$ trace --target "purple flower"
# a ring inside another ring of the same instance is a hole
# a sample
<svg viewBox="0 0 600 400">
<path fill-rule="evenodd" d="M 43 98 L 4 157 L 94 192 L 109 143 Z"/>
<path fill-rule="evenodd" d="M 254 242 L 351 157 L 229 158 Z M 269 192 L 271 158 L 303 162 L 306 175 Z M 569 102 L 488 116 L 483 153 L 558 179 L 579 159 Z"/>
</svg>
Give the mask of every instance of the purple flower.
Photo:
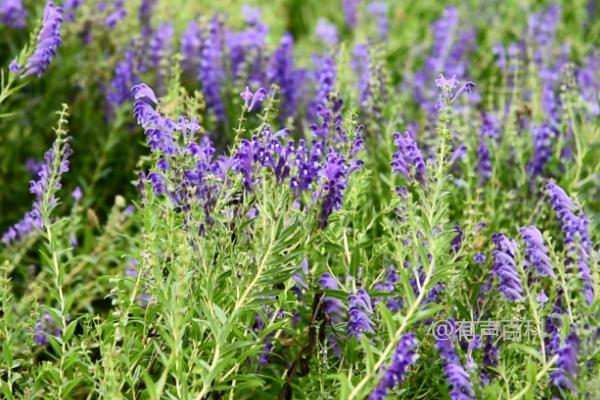
<svg viewBox="0 0 600 400">
<path fill-rule="evenodd" d="M 65 0 L 65 1 L 62 6 L 65 14 L 65 20 L 70 22 L 74 21 L 75 17 L 75 13 L 79 7 L 83 4 L 85 0 Z"/>
<path fill-rule="evenodd" d="M 324 125 L 334 121 L 337 127 L 341 125 L 341 113 L 338 120 L 335 119 L 338 115 L 333 116 L 340 110 L 343 103 L 341 99 L 335 99 L 333 108 L 329 107 L 329 96 L 334 90 L 337 74 L 335 61 L 332 56 L 315 57 L 314 62 L 317 66 L 317 70 L 315 75 L 316 91 L 314 98 L 308 107 L 309 118 L 313 120 L 320 116 Z"/>
<path fill-rule="evenodd" d="M 452 336 L 446 336 L 436 338 L 436 347 L 440 354 L 444 368 L 444 372 L 448 381 L 452 387 L 449 395 L 452 400 L 475 400 L 475 395 L 474 390 L 469 378 L 469 376 L 465 370 L 452 344 Z M 453 324 L 454 324 L 454 321 L 449 321 Z M 454 332 L 455 328 L 450 331 Z"/>
<path fill-rule="evenodd" d="M 358 19 L 358 12 L 357 8 L 360 0 L 342 0 L 342 7 L 346 24 L 349 28 L 354 29 L 356 26 Z"/>
<path fill-rule="evenodd" d="M 125 53 L 125 58 L 116 64 L 114 75 L 107 93 L 107 99 L 109 104 L 114 107 L 118 107 L 127 101 L 130 95 L 130 88 L 139 81 L 136 71 L 134 52 L 131 48 L 128 48 Z"/>
<path fill-rule="evenodd" d="M 62 335 L 62 331 L 59 326 L 55 322 L 50 314 L 46 312 L 37 321 L 33 329 L 34 341 L 36 345 L 41 346 L 48 344 L 48 335 L 54 336 L 58 336 Z"/>
<path fill-rule="evenodd" d="M 244 101 L 244 105 L 248 112 L 253 111 L 259 104 L 263 102 L 266 97 L 266 90 L 263 88 L 259 88 L 254 94 L 250 91 L 248 87 L 246 87 L 245 91 L 240 94 Z"/>
<path fill-rule="evenodd" d="M 315 141 L 324 146 L 328 144 L 334 144 L 348 141 L 348 136 L 342 125 L 343 121 L 342 109 L 344 101 L 335 95 L 326 96 L 323 92 L 324 97 L 321 104 L 316 104 L 317 98 L 313 104 L 315 106 L 320 122 L 309 125 L 314 137 Z M 357 133 L 356 139 L 358 142 L 353 143 L 351 156 L 354 158 L 356 152 L 362 150 L 362 138 L 359 131 Z"/>
<path fill-rule="evenodd" d="M 15 74 L 18 74 L 21 68 L 16 59 L 13 59 L 9 64 L 9 71 Z"/>
<path fill-rule="evenodd" d="M 183 69 L 189 72 L 196 71 L 199 67 L 202 45 L 201 31 L 197 22 L 191 21 L 181 37 L 181 48 L 180 50 L 183 57 Z"/>
<path fill-rule="evenodd" d="M 344 157 L 340 156 L 338 152 L 332 147 L 330 147 L 324 164 L 319 174 L 319 183 L 320 187 L 316 196 L 322 200 L 322 204 L 320 220 L 321 229 L 327 226 L 329 217 L 333 211 L 338 210 L 342 204 L 343 192 L 347 185 L 347 181 L 349 173 L 345 163 Z"/>
<path fill-rule="evenodd" d="M 324 41 L 328 45 L 333 47 L 337 45 L 338 41 L 338 33 L 336 27 L 331 23 L 324 18 L 320 18 L 317 23 L 315 31 L 316 35 Z"/>
<path fill-rule="evenodd" d="M 246 86 L 245 89 L 240 95 L 244 101 L 244 106 L 247 110 L 253 97 L 253 94 L 251 90 L 250 92 L 249 86 Z"/>
<path fill-rule="evenodd" d="M 477 252 L 474 257 L 474 262 L 477 264 L 483 264 L 486 260 L 486 255 L 481 252 Z"/>
<path fill-rule="evenodd" d="M 59 137 L 55 141 L 52 146 L 44 155 L 44 163 L 37 173 L 37 177 L 30 181 L 30 192 L 36 196 L 31 210 L 25 213 L 22 219 L 10 228 L 4 234 L 1 241 L 7 245 L 12 242 L 22 240 L 36 230 L 43 228 L 42 213 L 42 209 L 44 196 L 48 196 L 46 207 L 48 212 L 55 208 L 59 204 L 55 194 L 61 187 L 61 178 L 63 174 L 69 170 L 69 158 L 72 152 L 67 139 Z"/>
<path fill-rule="evenodd" d="M 533 141 L 533 155 L 527 166 L 528 172 L 533 176 L 541 175 L 544 171 L 546 165 L 552 158 L 554 141 L 557 137 L 558 133 L 556 129 L 552 127 L 550 123 L 545 122 L 540 126 L 534 125 L 532 128 L 531 133 Z"/>
<path fill-rule="evenodd" d="M 156 0 L 142 0 L 139 9 L 139 18 L 142 26 L 148 27 L 150 25 L 153 9 L 156 3 Z"/>
<path fill-rule="evenodd" d="M 294 42 L 291 34 L 285 34 L 282 38 L 279 47 L 274 51 L 270 60 L 267 72 L 267 80 L 271 83 L 277 84 L 280 88 L 282 100 L 281 111 L 281 118 L 284 122 L 287 118 L 296 116 L 298 103 L 301 93 L 300 88 L 304 79 L 304 72 L 300 70 L 295 69 L 294 64 L 293 50 Z"/>
<path fill-rule="evenodd" d="M 520 232 L 526 246 L 525 257 L 525 262 L 527 266 L 534 266 L 540 275 L 545 276 L 549 276 L 556 279 L 556 275 L 552 269 L 551 261 L 547 254 L 548 250 L 544 244 L 541 232 L 534 226 L 520 228 Z"/>
<path fill-rule="evenodd" d="M 198 77 L 202 84 L 204 93 L 208 107 L 213 111 L 216 116 L 218 121 L 224 122 L 226 118 L 225 113 L 225 108 L 222 100 L 221 89 L 222 82 L 225 80 L 225 75 L 223 61 L 223 49 L 222 45 L 224 36 L 223 25 L 219 18 L 216 16 L 211 19 L 209 25 L 208 32 L 202 44 L 202 53 L 200 59 L 200 65 Z"/>
<path fill-rule="evenodd" d="M 367 314 L 372 314 L 373 311 L 370 298 L 364 289 L 360 289 L 356 294 L 352 294 L 348 296 L 349 304 L 347 329 L 348 335 L 353 336 L 360 340 L 362 333 L 365 332 L 374 333 L 372 326 L 372 322 Z"/>
<path fill-rule="evenodd" d="M 77 205 L 80 201 L 82 197 L 82 191 L 80 187 L 78 185 L 73 191 L 71 194 L 71 195 Z"/>
<path fill-rule="evenodd" d="M 477 169 L 479 173 L 479 182 L 482 183 L 486 182 L 492 175 L 493 166 L 491 160 L 491 154 L 489 150 L 488 145 L 485 138 L 481 136 L 477 149 Z"/>
<path fill-rule="evenodd" d="M 376 1 L 369 4 L 367 7 L 368 12 L 374 17 L 377 23 L 377 27 L 380 39 L 385 40 L 387 39 L 389 28 L 388 18 L 387 15 L 388 11 L 387 4 L 383 2 Z"/>
<path fill-rule="evenodd" d="M 557 364 L 558 370 L 551 373 L 550 377 L 553 384 L 554 385 L 563 389 L 567 389 L 574 393 L 576 390 L 574 383 L 577 375 L 578 369 L 577 362 L 579 347 L 579 338 L 572 332 L 566 339 L 564 345 L 557 350 L 558 357 Z"/>
<path fill-rule="evenodd" d="M 160 25 L 160 26 L 152 35 L 149 43 L 150 61 L 155 68 L 159 68 L 162 60 L 169 57 L 172 52 L 172 46 L 174 31 L 172 24 L 166 22 Z"/>
<path fill-rule="evenodd" d="M 368 45 L 364 44 L 356 44 L 353 49 L 353 57 L 351 61 L 351 67 L 354 73 L 358 78 L 358 94 L 360 103 L 363 107 L 367 105 L 372 96 L 371 77 L 373 69 Z"/>
<path fill-rule="evenodd" d="M 27 12 L 24 8 L 21 0 L 0 0 L 0 24 L 17 28 L 23 28 L 26 26 L 26 22 Z"/>
<path fill-rule="evenodd" d="M 57 50 L 61 43 L 61 39 L 60 30 L 63 19 L 62 15 L 63 11 L 61 7 L 57 7 L 50 1 L 46 3 L 44 11 L 41 28 L 38 35 L 35 50 L 26 63 L 22 76 L 36 75 L 39 77 L 45 72 L 57 52 Z"/>
<path fill-rule="evenodd" d="M 113 5 L 112 11 L 107 17 L 105 21 L 105 25 L 111 29 L 114 29 L 118 23 L 124 19 L 127 15 L 126 11 L 124 7 L 124 0 L 114 0 Z"/>
<path fill-rule="evenodd" d="M 252 142 L 245 139 L 240 142 L 238 150 L 234 155 L 234 159 L 236 162 L 235 169 L 243 175 L 243 183 L 246 190 L 250 192 L 252 191 L 254 184 L 254 170 L 255 150 Z"/>
<path fill-rule="evenodd" d="M 267 83 L 265 79 L 265 64 L 266 36 L 268 32 L 268 28 L 261 20 L 262 14 L 260 9 L 244 5 L 242 8 L 242 13 L 246 22 L 246 28 L 240 32 L 234 32 L 227 29 L 225 39 L 227 47 L 229 51 L 229 64 L 231 68 L 231 76 L 234 81 L 239 81 L 255 86 L 265 86 Z"/>
<path fill-rule="evenodd" d="M 516 300 L 522 300 L 522 285 L 516 268 L 515 255 L 515 244 L 505 236 L 497 233 L 493 235 L 492 239 L 496 247 L 492 254 L 494 258 L 494 264 L 492 272 L 499 280 L 499 289 L 508 300 L 512 302 Z"/>
<path fill-rule="evenodd" d="M 453 230 L 456 234 L 454 238 L 452 239 L 451 244 L 452 251 L 456 253 L 457 252 L 459 251 L 462 244 L 463 238 L 463 232 L 460 227 L 461 226 L 455 226 Z"/>
<path fill-rule="evenodd" d="M 403 135 L 398 132 L 394 133 L 394 143 L 398 149 L 392 156 L 393 160 L 390 164 L 392 167 L 393 172 L 402 174 L 406 180 L 410 180 L 414 178 L 422 184 L 426 183 L 427 177 L 426 164 L 421 152 L 412 136 L 407 132 Z"/>
<path fill-rule="evenodd" d="M 570 265 L 576 263 L 579 270 L 580 277 L 583 282 L 587 304 L 592 304 L 594 298 L 593 280 L 589 266 L 590 259 L 592 252 L 592 245 L 589 232 L 589 223 L 585 215 L 582 212 L 579 216 L 575 214 L 575 207 L 572 201 L 561 187 L 551 182 L 547 187 L 553 209 L 561 223 L 567 252 L 567 264 Z"/>
<path fill-rule="evenodd" d="M 410 366 L 415 364 L 418 356 L 414 350 L 418 343 L 414 333 L 406 333 L 400 340 L 393 356 L 391 362 L 378 386 L 375 389 L 369 396 L 369 400 L 383 400 L 387 396 L 389 389 L 394 387 L 402 383 L 407 373 Z"/>
<path fill-rule="evenodd" d="M 536 300 L 543 306 L 549 299 L 545 293 L 544 290 L 541 290 L 539 294 L 536 296 Z"/>
</svg>

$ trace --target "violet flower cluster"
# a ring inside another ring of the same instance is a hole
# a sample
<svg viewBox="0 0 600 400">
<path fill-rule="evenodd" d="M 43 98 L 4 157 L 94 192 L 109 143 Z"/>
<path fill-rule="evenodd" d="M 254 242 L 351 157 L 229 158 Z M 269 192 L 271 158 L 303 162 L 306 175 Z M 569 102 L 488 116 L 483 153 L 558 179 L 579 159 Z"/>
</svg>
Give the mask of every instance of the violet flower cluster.
<svg viewBox="0 0 600 400">
<path fill-rule="evenodd" d="M 197 204 L 204 210 L 206 218 L 210 221 L 210 212 L 220 188 L 211 176 L 218 180 L 224 180 L 225 169 L 229 167 L 229 163 L 222 159 L 214 159 L 215 150 L 207 136 L 203 136 L 196 141 L 196 134 L 201 128 L 195 119 L 178 118 L 177 122 L 161 115 L 154 108 L 159 102 L 151 88 L 142 83 L 132 87 L 131 91 L 134 98 L 134 115 L 138 122 L 145 130 L 148 144 L 152 152 L 156 154 L 158 158 L 156 168 L 147 175 L 141 174 L 142 181 L 149 182 L 156 195 L 167 195 L 177 210 L 186 211 L 190 210 L 193 204 Z M 186 160 L 184 169 L 175 169 L 181 160 Z"/>
<path fill-rule="evenodd" d="M 57 206 L 59 201 L 55 194 L 61 187 L 61 178 L 63 174 L 69 170 L 69 158 L 72 152 L 67 139 L 60 137 L 55 140 L 52 146 L 44 155 L 44 163 L 40 167 L 36 177 L 30 181 L 30 192 L 36 196 L 31 210 L 25 213 L 21 220 L 9 228 L 3 235 L 1 241 L 7 245 L 20 241 L 24 239 L 37 230 L 44 228 L 42 216 L 42 208 L 46 207 L 46 212 L 49 212 Z M 44 205 L 44 197 L 46 197 L 47 203 Z"/>
<path fill-rule="evenodd" d="M 468 374 L 465 370 L 452 344 L 452 336 L 445 336 L 441 335 L 436 340 L 436 348 L 440 354 L 444 368 L 444 372 L 449 384 L 451 385 L 451 390 L 449 394 L 452 400 L 475 400 L 475 393 Z M 453 324 L 454 324 L 454 321 L 448 321 Z M 453 333 L 456 329 L 452 329 Z"/>
<path fill-rule="evenodd" d="M 0 24 L 16 28 L 23 28 L 26 26 L 26 22 L 27 12 L 23 6 L 22 0 L 0 0 Z"/>
<path fill-rule="evenodd" d="M 541 232 L 534 226 L 520 228 L 520 232 L 526 247 L 525 254 L 525 265 L 531 267 L 535 267 L 539 275 L 544 276 L 549 276 L 556 279 L 556 275 L 552 268 L 551 261 L 548 255 L 548 250 L 544 244 Z"/>
<path fill-rule="evenodd" d="M 394 144 L 396 145 L 397 151 L 392 156 L 393 160 L 390 164 L 393 172 L 401 174 L 408 182 L 414 179 L 420 183 L 425 185 L 427 178 L 427 170 L 425 161 L 421 152 L 417 146 L 415 139 L 408 131 L 403 134 L 396 132 L 394 135 Z"/>
<path fill-rule="evenodd" d="M 406 333 L 400 340 L 390 363 L 378 385 L 370 395 L 369 400 L 384 400 L 388 394 L 390 389 L 401 384 L 404 380 L 410 366 L 416 363 L 418 356 L 414 349 L 418 344 L 415 333 Z"/>
<path fill-rule="evenodd" d="M 579 274 L 582 281 L 585 294 L 585 298 L 588 304 L 592 304 L 595 298 L 593 280 L 589 265 L 592 252 L 592 245 L 588 227 L 589 222 L 583 213 L 575 215 L 575 206 L 572 201 L 561 187 L 553 183 L 548 183 L 547 189 L 552 207 L 557 217 L 561 223 L 567 255 L 567 262 L 569 265 L 576 264 L 579 270 Z"/>
<path fill-rule="evenodd" d="M 63 19 L 63 12 L 62 8 L 56 6 L 50 1 L 46 3 L 44 10 L 41 28 L 37 37 L 35 49 L 27 61 L 22 72 L 22 77 L 33 75 L 40 77 L 47 69 L 52 60 L 56 55 L 58 48 L 62 42 L 60 31 Z"/>
<path fill-rule="evenodd" d="M 498 278 L 499 282 L 498 287 L 506 299 L 512 302 L 523 299 L 522 290 L 522 284 L 517 270 L 515 258 L 515 243 L 502 234 L 497 233 L 493 235 L 492 240 L 496 247 L 492 254 L 494 258 L 494 264 L 492 270 L 492 274 Z"/>
<path fill-rule="evenodd" d="M 348 314 L 347 332 L 350 337 L 354 337 L 360 340 L 363 332 L 374 333 L 373 327 L 373 323 L 369 317 L 373 312 L 371 300 L 365 289 L 361 288 L 355 293 L 348 296 L 349 305 Z"/>
<path fill-rule="evenodd" d="M 555 386 L 568 390 L 572 392 L 576 392 L 574 381 L 577 375 L 578 369 L 578 354 L 580 345 L 579 340 L 576 334 L 572 333 L 565 339 L 564 345 L 557 350 L 558 359 L 557 364 L 558 369 L 551 373 L 550 379 Z"/>
</svg>

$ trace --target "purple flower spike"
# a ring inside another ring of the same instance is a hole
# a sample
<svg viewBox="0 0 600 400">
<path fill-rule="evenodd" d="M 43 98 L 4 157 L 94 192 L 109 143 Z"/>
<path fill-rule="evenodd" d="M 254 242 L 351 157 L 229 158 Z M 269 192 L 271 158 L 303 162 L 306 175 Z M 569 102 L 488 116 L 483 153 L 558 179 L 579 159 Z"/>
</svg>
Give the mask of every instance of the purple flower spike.
<svg viewBox="0 0 600 400">
<path fill-rule="evenodd" d="M 414 350 L 418 343 L 414 333 L 408 333 L 403 336 L 399 342 L 390 364 L 378 386 L 375 389 L 369 396 L 369 400 L 382 400 L 386 398 L 389 390 L 403 382 L 410 366 L 415 364 L 418 356 Z"/>
<path fill-rule="evenodd" d="M 359 341 L 363 332 L 375 333 L 372 327 L 372 322 L 367 314 L 372 314 L 372 308 L 370 298 L 364 289 L 360 289 L 356 294 L 352 294 L 348 298 L 350 304 L 348 312 L 349 318 L 347 328 L 349 336 L 355 336 Z"/>
<path fill-rule="evenodd" d="M 547 188 L 552 206 L 557 217 L 561 222 L 567 254 L 567 259 L 566 261 L 568 265 L 577 264 L 585 293 L 586 303 L 591 304 L 594 299 L 593 278 L 589 266 L 590 259 L 592 252 L 592 245 L 589 232 L 589 223 L 586 217 L 582 212 L 579 216 L 575 214 L 575 206 L 572 201 L 562 188 L 556 184 L 550 183 Z"/>
<path fill-rule="evenodd" d="M 132 49 L 128 48 L 125 53 L 124 59 L 116 64 L 114 75 L 107 93 L 107 101 L 111 106 L 116 108 L 126 102 L 130 97 L 130 88 L 139 81 L 136 71 L 136 65 L 134 53 Z"/>
<path fill-rule="evenodd" d="M 496 247 L 493 253 L 494 259 L 494 264 L 492 272 L 499 280 L 499 289 L 508 300 L 512 302 L 523 299 L 522 293 L 522 285 L 516 268 L 515 255 L 515 248 L 514 243 L 505 236 L 501 234 L 494 234 L 492 239 Z"/>
<path fill-rule="evenodd" d="M 551 380 L 554 385 L 563 389 L 566 389 L 574 393 L 576 391 L 574 383 L 578 371 L 577 358 L 579 347 L 579 338 L 573 333 L 566 338 L 565 343 L 557 352 L 558 356 L 557 365 L 559 369 L 551 374 Z"/>
<path fill-rule="evenodd" d="M 390 164 L 392 167 L 393 172 L 402 174 L 405 179 L 409 180 L 413 177 L 423 185 L 426 181 L 427 177 L 426 164 L 421 152 L 412 136 L 407 132 L 403 135 L 398 132 L 394 133 L 394 143 L 397 148 L 397 152 L 393 153 L 393 160 Z"/>
<path fill-rule="evenodd" d="M 152 35 L 149 43 L 150 61 L 155 68 L 159 67 L 162 60 L 170 56 L 172 49 L 172 45 L 174 33 L 174 27 L 169 23 L 163 23 Z"/>
<path fill-rule="evenodd" d="M 358 8 L 359 0 L 342 0 L 343 11 L 346 24 L 349 28 L 353 29 L 356 27 L 358 20 Z"/>
<path fill-rule="evenodd" d="M 320 190 L 316 193 L 317 197 L 322 199 L 322 206 L 320 222 L 321 228 L 327 227 L 329 217 L 334 211 L 341 208 L 343 196 L 343 192 L 347 185 L 347 180 L 349 172 L 344 159 L 333 147 L 330 147 L 325 163 L 320 173 Z"/>
<path fill-rule="evenodd" d="M 297 111 L 297 104 L 300 98 L 301 92 L 301 85 L 304 79 L 304 72 L 295 68 L 293 53 L 294 41 L 291 34 L 285 34 L 281 39 L 279 47 L 274 51 L 270 60 L 267 72 L 267 78 L 268 82 L 277 84 L 280 88 L 282 100 L 281 111 L 281 117 L 284 122 L 287 118 L 295 116 Z"/>
<path fill-rule="evenodd" d="M 61 178 L 63 174 L 69 170 L 69 158 L 72 154 L 72 150 L 68 143 L 68 139 L 57 139 L 49 150 L 44 155 L 44 163 L 40 165 L 35 177 L 30 182 L 30 192 L 36 196 L 31 210 L 25 213 L 22 219 L 6 231 L 0 240 L 7 245 L 23 239 L 31 234 L 38 229 L 43 229 L 42 210 L 42 206 L 43 198 L 46 193 L 50 194 L 47 206 L 49 211 L 55 208 L 58 204 L 58 198 L 56 198 L 56 193 L 61 187 Z"/>
<path fill-rule="evenodd" d="M 200 66 L 198 76 L 199 79 L 202 83 L 207 105 L 215 114 L 218 121 L 222 122 L 226 120 L 225 109 L 222 98 L 221 89 L 225 76 L 223 64 L 223 39 L 224 33 L 223 24 L 217 16 L 214 16 L 209 23 L 208 32 L 201 46 L 202 50 L 199 62 Z"/>
<path fill-rule="evenodd" d="M 525 241 L 526 249 L 525 255 L 526 259 L 526 265 L 536 267 L 538 273 L 543 276 L 549 276 L 556 279 L 556 275 L 553 270 L 549 256 L 547 255 L 548 251 L 544 244 L 541 232 L 534 226 L 520 228 L 522 239 Z"/>
<path fill-rule="evenodd" d="M 545 122 L 540 126 L 533 126 L 531 133 L 533 141 L 533 155 L 527 166 L 527 171 L 533 176 L 537 176 L 543 173 L 547 163 L 551 160 L 554 149 L 554 142 L 558 135 L 557 131 L 549 122 Z"/>
<path fill-rule="evenodd" d="M 24 68 L 23 77 L 31 75 L 36 75 L 39 77 L 45 72 L 57 52 L 58 48 L 62 42 L 60 32 L 61 25 L 63 20 L 62 16 L 63 12 L 62 8 L 55 6 L 50 0 L 45 6 L 42 23 L 42 26 L 37 38 L 36 48 L 28 60 Z"/>
<path fill-rule="evenodd" d="M 451 390 L 449 394 L 452 400 L 475 400 L 475 395 L 474 390 L 469 378 L 468 374 L 465 370 L 453 346 L 451 336 L 446 336 L 442 337 L 438 337 L 436 341 L 436 347 L 440 354 L 444 367 L 444 371 L 447 379 L 451 386 Z M 455 333 L 455 328 L 450 330 Z M 453 324 L 454 324 L 454 321 L 448 321 Z"/>
</svg>

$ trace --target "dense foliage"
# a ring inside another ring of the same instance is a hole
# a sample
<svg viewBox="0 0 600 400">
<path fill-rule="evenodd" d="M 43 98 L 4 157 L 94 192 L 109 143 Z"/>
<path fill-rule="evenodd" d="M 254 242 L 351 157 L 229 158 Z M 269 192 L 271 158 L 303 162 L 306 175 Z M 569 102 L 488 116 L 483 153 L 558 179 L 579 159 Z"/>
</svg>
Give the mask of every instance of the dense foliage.
<svg viewBox="0 0 600 400">
<path fill-rule="evenodd" d="M 158 0 L 67 0 L 55 3 L 31 0 L 0 0 L 0 344 L 0 398 L 343 399 L 600 399 L 600 200 L 600 12 L 596 1 L 470 0 L 461 1 L 277 0 L 265 2 Z"/>
</svg>

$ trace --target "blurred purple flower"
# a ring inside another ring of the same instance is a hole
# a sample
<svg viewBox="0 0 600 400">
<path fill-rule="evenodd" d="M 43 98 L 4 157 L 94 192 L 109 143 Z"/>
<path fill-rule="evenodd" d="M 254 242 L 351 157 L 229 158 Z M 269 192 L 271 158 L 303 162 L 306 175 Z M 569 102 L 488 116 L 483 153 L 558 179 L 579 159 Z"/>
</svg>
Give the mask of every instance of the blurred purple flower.
<svg viewBox="0 0 600 400">
<path fill-rule="evenodd" d="M 388 36 L 389 28 L 388 15 L 388 8 L 386 3 L 377 1 L 368 4 L 367 10 L 375 19 L 377 23 L 377 27 L 380 39 L 382 40 L 386 40 Z"/>
<path fill-rule="evenodd" d="M 0 25 L 4 25 L 16 28 L 23 28 L 26 26 L 26 22 L 27 12 L 23 6 L 21 0 L 0 0 Z"/>
<path fill-rule="evenodd" d="M 33 329 L 34 341 L 37 346 L 43 346 L 48 344 L 48 336 L 62 336 L 62 331 L 49 313 L 45 312 L 37 321 Z"/>
<path fill-rule="evenodd" d="M 328 45 L 332 47 L 336 46 L 338 43 L 338 33 L 336 27 L 334 25 L 324 18 L 320 18 L 317 23 L 315 30 L 316 35 L 324 41 Z"/>
<path fill-rule="evenodd" d="M 565 339 L 564 345 L 558 349 L 557 353 L 558 355 L 557 365 L 558 369 L 550 374 L 550 378 L 553 384 L 554 385 L 563 389 L 567 389 L 573 393 L 576 393 L 575 382 L 577 376 L 578 370 L 577 361 L 578 363 L 579 340 L 576 334 L 572 333 Z"/>
<path fill-rule="evenodd" d="M 342 0 L 342 8 L 346 24 L 350 29 L 354 29 L 356 27 L 358 20 L 358 5 L 360 0 Z"/>
<path fill-rule="evenodd" d="M 288 118 L 296 115 L 301 92 L 300 88 L 304 80 L 304 72 L 295 68 L 294 63 L 293 49 L 294 43 L 293 38 L 290 34 L 285 34 L 282 38 L 279 46 L 273 53 L 269 62 L 267 73 L 267 78 L 268 82 L 277 84 L 280 88 L 282 101 L 280 117 L 284 121 Z"/>
</svg>

